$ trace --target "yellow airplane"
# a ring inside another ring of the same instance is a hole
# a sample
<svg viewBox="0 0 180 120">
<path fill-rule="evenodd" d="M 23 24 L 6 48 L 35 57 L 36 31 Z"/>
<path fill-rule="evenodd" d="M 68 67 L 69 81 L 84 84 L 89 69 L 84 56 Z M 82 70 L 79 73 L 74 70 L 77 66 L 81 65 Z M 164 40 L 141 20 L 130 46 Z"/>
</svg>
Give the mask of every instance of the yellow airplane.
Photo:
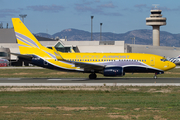
<svg viewBox="0 0 180 120">
<path fill-rule="evenodd" d="M 15 33 L 17 40 L 19 46 L 20 54 L 14 53 L 11 54 L 17 55 L 20 58 L 30 61 L 31 64 L 42 67 L 56 70 L 73 71 L 81 72 L 90 73 L 89 78 L 90 79 L 96 79 L 97 76 L 96 73 L 104 74 L 102 75 L 107 76 L 122 76 L 126 74 L 124 73 L 155 73 L 154 79 L 155 78 L 157 78 L 156 74 L 163 74 L 165 70 L 166 71 L 171 69 L 175 67 L 176 65 L 168 60 L 161 56 L 151 54 L 131 53 L 74 53 L 76 52 L 68 53 L 64 53 L 57 51 L 54 47 L 51 49 L 45 47 L 41 45 L 31 32 L 29 31 L 19 18 L 12 18 L 12 21 L 14 28 Z"/>
</svg>

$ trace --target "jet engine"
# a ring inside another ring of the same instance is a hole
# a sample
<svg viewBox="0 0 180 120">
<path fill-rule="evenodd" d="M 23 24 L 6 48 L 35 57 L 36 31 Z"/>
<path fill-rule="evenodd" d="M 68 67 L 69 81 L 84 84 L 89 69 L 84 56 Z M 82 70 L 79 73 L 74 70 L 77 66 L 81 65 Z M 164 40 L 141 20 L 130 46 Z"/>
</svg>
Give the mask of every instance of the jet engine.
<svg viewBox="0 0 180 120">
<path fill-rule="evenodd" d="M 124 71 L 122 67 L 108 67 L 104 69 L 103 75 L 106 76 L 121 76 L 125 75 Z"/>
</svg>

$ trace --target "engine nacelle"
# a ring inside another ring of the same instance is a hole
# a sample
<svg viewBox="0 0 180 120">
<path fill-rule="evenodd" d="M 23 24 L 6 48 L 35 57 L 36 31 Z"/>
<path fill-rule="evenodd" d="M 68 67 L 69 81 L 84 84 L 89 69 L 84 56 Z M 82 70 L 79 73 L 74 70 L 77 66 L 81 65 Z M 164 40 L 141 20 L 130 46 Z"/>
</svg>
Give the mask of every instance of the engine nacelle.
<svg viewBox="0 0 180 120">
<path fill-rule="evenodd" d="M 108 67 L 104 69 L 104 74 L 103 72 L 104 76 L 121 76 L 125 75 L 125 74 L 122 67 Z"/>
</svg>

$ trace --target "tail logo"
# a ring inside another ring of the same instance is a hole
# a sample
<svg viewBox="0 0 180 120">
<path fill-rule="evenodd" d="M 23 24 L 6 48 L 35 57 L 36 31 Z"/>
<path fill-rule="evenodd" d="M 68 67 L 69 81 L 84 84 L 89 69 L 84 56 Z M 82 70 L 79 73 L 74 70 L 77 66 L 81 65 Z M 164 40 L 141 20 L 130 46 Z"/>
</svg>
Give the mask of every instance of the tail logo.
<svg viewBox="0 0 180 120">
<path fill-rule="evenodd" d="M 29 38 L 24 35 L 17 32 L 15 32 L 17 39 L 20 40 L 23 44 L 24 45 L 20 44 L 19 43 L 20 46 L 29 47 L 35 47 L 39 48 L 39 47 L 33 40 Z"/>
</svg>

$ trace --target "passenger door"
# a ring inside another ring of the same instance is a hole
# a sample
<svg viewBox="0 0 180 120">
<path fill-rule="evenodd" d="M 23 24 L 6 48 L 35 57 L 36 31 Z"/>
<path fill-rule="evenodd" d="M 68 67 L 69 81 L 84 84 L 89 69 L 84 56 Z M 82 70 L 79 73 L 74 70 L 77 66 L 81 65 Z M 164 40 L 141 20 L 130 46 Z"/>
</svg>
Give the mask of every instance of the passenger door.
<svg viewBox="0 0 180 120">
<path fill-rule="evenodd" d="M 150 65 L 153 66 L 155 65 L 155 57 L 151 56 L 150 61 Z"/>
</svg>

